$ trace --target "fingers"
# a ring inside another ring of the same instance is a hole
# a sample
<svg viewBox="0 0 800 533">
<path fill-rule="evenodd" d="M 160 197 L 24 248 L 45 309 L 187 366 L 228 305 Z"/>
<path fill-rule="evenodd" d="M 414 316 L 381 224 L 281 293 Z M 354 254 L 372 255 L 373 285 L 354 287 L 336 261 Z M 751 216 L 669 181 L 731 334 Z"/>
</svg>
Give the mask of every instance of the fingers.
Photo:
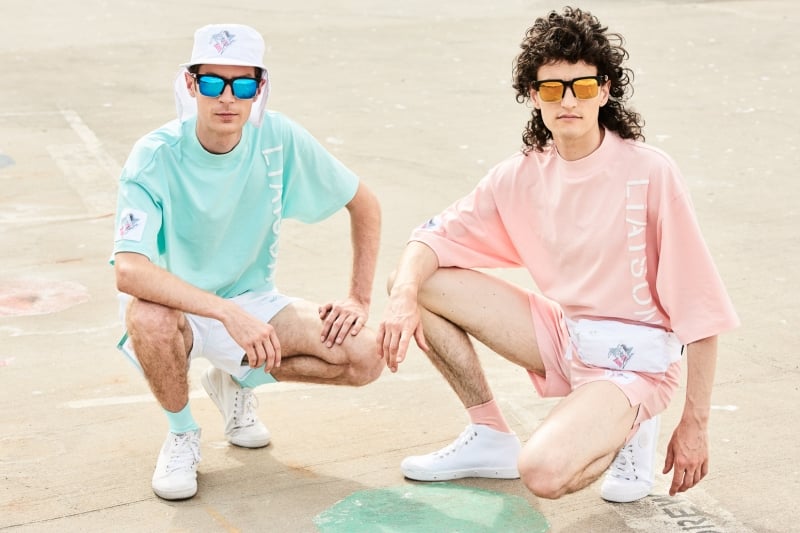
<svg viewBox="0 0 800 533">
<path fill-rule="evenodd" d="M 355 336 L 359 333 L 364 326 L 366 321 L 362 316 L 358 316 L 350 329 L 350 335 Z"/>
<path fill-rule="evenodd" d="M 324 320 L 321 337 L 321 341 L 329 348 L 336 344 L 342 344 L 348 334 L 355 335 L 360 330 L 363 323 L 363 319 L 357 315 L 351 314 L 340 314 L 334 317 L 332 313 Z"/>
<path fill-rule="evenodd" d="M 673 479 L 669 491 L 669 496 L 674 496 L 678 493 L 680 488 L 683 483 L 684 472 L 680 472 L 676 470 L 673 476 Z"/>
<path fill-rule="evenodd" d="M 319 307 L 319 315 L 321 320 L 324 320 L 333 308 L 332 304 L 329 303 Z"/>
<path fill-rule="evenodd" d="M 678 493 L 684 492 L 696 485 L 700 481 L 701 477 L 695 478 L 694 472 L 684 471 L 675 471 L 669 492 L 670 496 L 674 496 Z"/>
<path fill-rule="evenodd" d="M 331 304 L 326 304 L 325 306 L 321 306 L 319 310 L 320 317 L 323 321 L 322 329 L 320 339 L 330 349 L 334 344 L 342 344 L 349 333 L 352 337 L 358 334 L 366 323 L 366 318 L 358 311 L 351 310 Z"/>
<path fill-rule="evenodd" d="M 376 340 L 378 356 L 386 359 L 386 365 L 392 372 L 396 372 L 399 364 L 404 361 L 410 342 L 413 336 L 408 330 L 401 330 L 398 332 L 386 328 L 384 324 L 381 324 Z"/>
<path fill-rule="evenodd" d="M 336 317 L 332 315 L 333 306 L 331 304 L 327 304 L 324 306 L 320 307 L 320 319 L 323 321 L 320 339 L 324 344 L 329 339 L 331 330 L 333 327 Z"/>
<path fill-rule="evenodd" d="M 379 333 L 376 339 L 377 349 L 380 356 L 386 360 L 386 365 L 392 372 L 396 372 L 396 363 L 393 359 L 391 350 L 392 338 L 392 334 L 391 330 L 387 329 L 383 322 L 379 327 Z"/>
<path fill-rule="evenodd" d="M 662 472 L 663 474 L 667 474 L 673 467 L 674 463 L 674 454 L 671 447 L 672 446 L 668 447 L 666 456 L 665 460 L 665 464 L 664 468 Z"/>
<path fill-rule="evenodd" d="M 708 471 L 708 467 L 706 463 L 699 465 L 694 465 L 689 467 L 679 468 L 676 466 L 669 492 L 670 496 L 674 496 L 678 493 L 684 492 L 698 484 L 706 475 Z"/>
<path fill-rule="evenodd" d="M 384 342 L 386 334 L 386 330 L 385 323 L 381 322 L 376 333 L 376 354 L 379 359 L 382 359 L 389 354 L 384 352 Z"/>
<path fill-rule="evenodd" d="M 404 330 L 399 336 L 396 350 L 394 358 L 396 365 L 403 362 L 405 359 L 412 335 L 411 335 Z"/>
<path fill-rule="evenodd" d="M 272 332 L 264 339 L 256 342 L 249 346 L 246 352 L 248 363 L 251 368 L 257 368 L 263 365 L 266 373 L 280 366 L 281 358 L 281 352 L 280 345 L 276 333 Z"/>
<path fill-rule="evenodd" d="M 708 474 L 708 455 L 707 430 L 690 420 L 682 421 L 675 430 L 668 446 L 663 473 L 665 474 L 673 469 L 673 476 L 669 491 L 671 496 L 684 492 L 698 484 Z"/>
<path fill-rule="evenodd" d="M 263 344 L 266 354 L 266 359 L 264 369 L 265 372 L 269 372 L 274 368 L 280 367 L 281 359 L 281 351 L 277 336 L 273 333 L 268 340 L 268 341 Z"/>
<path fill-rule="evenodd" d="M 414 338 L 419 348 L 423 350 L 426 353 L 430 352 L 430 348 L 427 344 L 421 322 L 414 332 Z"/>
</svg>

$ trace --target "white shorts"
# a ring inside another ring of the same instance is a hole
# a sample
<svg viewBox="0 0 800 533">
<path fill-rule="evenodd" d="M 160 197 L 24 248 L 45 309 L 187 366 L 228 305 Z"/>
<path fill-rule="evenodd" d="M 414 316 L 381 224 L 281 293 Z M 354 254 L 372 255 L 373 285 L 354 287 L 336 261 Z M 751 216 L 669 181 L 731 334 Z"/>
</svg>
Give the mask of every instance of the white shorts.
<svg viewBox="0 0 800 533">
<path fill-rule="evenodd" d="M 193 337 L 193 345 L 189 355 L 190 360 L 200 357 L 209 360 L 212 365 L 230 374 L 238 379 L 244 379 L 251 370 L 246 361 L 242 363 L 245 352 L 230 336 L 222 323 L 218 320 L 187 313 L 186 318 L 191 328 Z M 274 290 L 266 292 L 249 292 L 229 299 L 247 312 L 267 323 L 286 306 L 297 299 L 283 295 Z M 117 346 L 141 372 L 141 367 L 133 349 L 132 343 L 126 331 Z M 128 304 L 132 298 L 129 294 L 119 293 L 120 317 L 124 324 Z"/>
</svg>

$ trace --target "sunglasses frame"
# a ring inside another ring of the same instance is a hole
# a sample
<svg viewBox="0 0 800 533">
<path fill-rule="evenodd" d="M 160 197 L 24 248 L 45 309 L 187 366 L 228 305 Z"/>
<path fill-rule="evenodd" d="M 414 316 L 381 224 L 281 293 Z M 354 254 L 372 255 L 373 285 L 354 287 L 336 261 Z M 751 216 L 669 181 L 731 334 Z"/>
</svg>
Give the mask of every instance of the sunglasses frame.
<svg viewBox="0 0 800 533">
<path fill-rule="evenodd" d="M 586 100 L 597 97 L 597 95 L 586 99 L 578 97 L 572 85 L 577 81 L 592 79 L 598 83 L 598 95 L 599 93 L 599 89 L 609 78 L 605 75 L 596 75 L 594 76 L 584 76 L 575 78 L 569 81 L 558 79 L 549 79 L 533 81 L 532 84 L 533 89 L 539 93 L 541 84 L 549 82 L 557 82 L 562 85 L 563 89 L 561 97 L 557 100 L 541 100 L 547 103 L 554 103 L 562 101 L 568 88 L 573 93 L 574 98 L 581 100 Z"/>
<path fill-rule="evenodd" d="M 191 75 L 194 79 L 197 85 L 198 92 L 203 96 L 214 98 L 221 96 L 224 92 L 226 87 L 230 86 L 231 92 L 235 98 L 242 100 L 250 100 L 255 98 L 258 93 L 258 89 L 260 85 L 261 80 L 258 78 L 250 76 L 244 76 L 233 78 L 227 78 L 214 74 L 207 73 L 205 74 L 196 74 L 192 73 Z M 219 93 L 214 95 L 204 94 L 200 89 L 201 78 L 205 77 L 214 78 L 223 81 L 222 88 Z M 248 80 L 256 82 L 256 89 L 253 95 L 248 98 L 244 98 L 237 95 L 233 83 L 239 80 Z"/>
</svg>

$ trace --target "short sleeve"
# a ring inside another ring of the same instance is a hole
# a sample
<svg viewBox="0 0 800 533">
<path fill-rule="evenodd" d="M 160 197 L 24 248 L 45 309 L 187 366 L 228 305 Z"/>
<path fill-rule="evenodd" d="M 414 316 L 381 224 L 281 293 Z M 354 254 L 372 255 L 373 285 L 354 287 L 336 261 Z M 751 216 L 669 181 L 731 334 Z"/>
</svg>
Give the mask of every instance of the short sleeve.
<svg viewBox="0 0 800 533">
<path fill-rule="evenodd" d="M 686 344 L 725 332 L 739 326 L 739 320 L 701 233 L 688 192 L 684 191 L 667 200 L 662 207 L 658 229 L 659 249 L 659 261 L 656 282 L 656 289 L 662 306 L 669 317 L 672 328 L 682 342 Z"/>
<path fill-rule="evenodd" d="M 159 236 L 162 225 L 162 211 L 160 203 L 139 183 L 131 179 L 126 179 L 124 175 L 119 188 L 113 253 L 124 252 L 133 252 L 142 254 L 155 262 L 159 254 Z"/>
<path fill-rule="evenodd" d="M 325 219 L 345 206 L 354 196 L 358 188 L 359 180 L 357 176 L 323 147 L 309 132 L 284 116 L 283 141 L 283 217 L 294 218 L 306 223 L 313 223 Z"/>
<path fill-rule="evenodd" d="M 521 266 L 521 259 L 509 236 L 508 232 L 498 210 L 493 191 L 492 174 L 480 182 L 472 192 L 447 208 L 441 213 L 413 231 L 409 240 L 423 242 L 435 252 L 442 267 L 454 266 L 464 268 L 496 268 Z"/>
</svg>

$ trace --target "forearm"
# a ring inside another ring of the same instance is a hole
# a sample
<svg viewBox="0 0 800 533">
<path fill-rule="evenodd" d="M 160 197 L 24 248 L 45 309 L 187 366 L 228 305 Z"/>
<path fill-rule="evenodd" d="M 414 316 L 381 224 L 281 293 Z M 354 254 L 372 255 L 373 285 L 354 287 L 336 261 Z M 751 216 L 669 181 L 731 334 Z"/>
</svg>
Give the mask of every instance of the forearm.
<svg viewBox="0 0 800 533">
<path fill-rule="evenodd" d="M 717 336 L 706 338 L 687 345 L 687 360 L 688 364 L 687 377 L 686 399 L 682 416 L 682 421 L 696 424 L 702 427 L 707 427 L 711 404 L 711 397 L 717 358 Z"/>
<path fill-rule="evenodd" d="M 421 285 L 438 270 L 438 258 L 431 248 L 421 242 L 413 241 L 408 243 L 402 255 L 389 291 L 390 297 L 403 294 L 412 295 L 415 299 Z"/>
<path fill-rule="evenodd" d="M 164 269 L 153 264 L 144 255 L 123 252 L 115 255 L 115 273 L 117 289 L 136 298 L 160 304 L 166 307 L 180 310 L 184 312 L 217 319 L 223 322 L 226 315 L 227 301 L 209 292 L 199 289 Z"/>
<path fill-rule="evenodd" d="M 349 296 L 367 306 L 370 304 L 379 248 L 381 228 L 381 214 L 378 202 L 369 189 L 362 185 L 351 202 L 347 206 L 350 213 L 351 225 L 351 237 L 353 253 L 353 262 Z"/>
</svg>

